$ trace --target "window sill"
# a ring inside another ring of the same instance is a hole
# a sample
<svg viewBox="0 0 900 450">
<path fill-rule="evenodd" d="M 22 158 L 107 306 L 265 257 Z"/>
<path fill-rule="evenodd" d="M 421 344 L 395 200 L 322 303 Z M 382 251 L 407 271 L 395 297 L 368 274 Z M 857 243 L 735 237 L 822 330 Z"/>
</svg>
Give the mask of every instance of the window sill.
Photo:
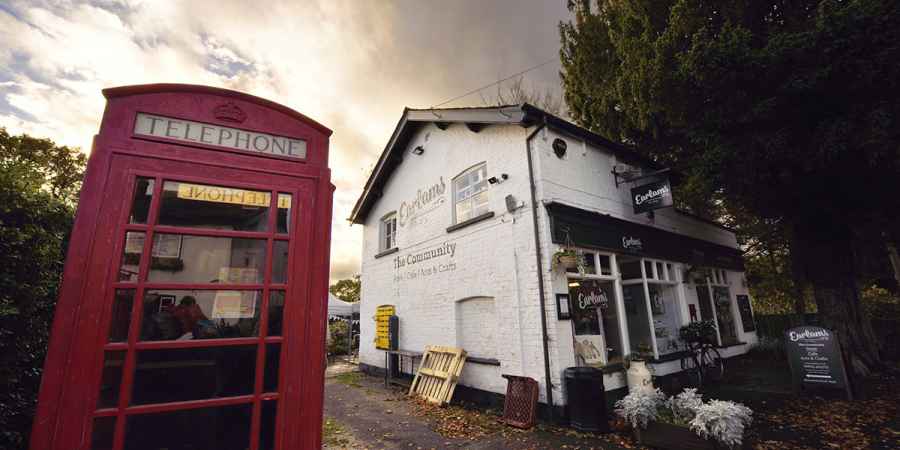
<svg viewBox="0 0 900 450">
<path fill-rule="evenodd" d="M 484 358 L 468 356 L 465 361 L 467 362 L 486 365 L 497 366 L 499 367 L 501 364 L 499 360 L 492 358 Z"/>
<path fill-rule="evenodd" d="M 380 252 L 373 256 L 377 259 L 397 252 L 400 250 L 396 247 L 394 247 Z"/>
<path fill-rule="evenodd" d="M 449 233 L 460 229 L 468 226 L 494 217 L 495 213 L 493 212 L 488 212 L 470 219 L 453 225 L 447 228 L 445 231 Z"/>
<path fill-rule="evenodd" d="M 625 371 L 624 363 L 618 362 L 620 363 L 614 363 L 605 365 L 601 369 L 604 374 L 610 374 L 622 371 Z"/>
</svg>

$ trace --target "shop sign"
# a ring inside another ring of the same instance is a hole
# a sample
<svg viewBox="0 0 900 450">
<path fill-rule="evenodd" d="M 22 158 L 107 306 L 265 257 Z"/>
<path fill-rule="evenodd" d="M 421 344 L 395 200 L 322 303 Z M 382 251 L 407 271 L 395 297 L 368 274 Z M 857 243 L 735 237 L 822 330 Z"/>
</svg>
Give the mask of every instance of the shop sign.
<svg viewBox="0 0 900 450">
<path fill-rule="evenodd" d="M 446 184 L 440 176 L 438 182 L 426 187 L 427 188 L 417 190 L 415 196 L 407 201 L 402 201 L 398 213 L 398 222 L 401 227 L 408 225 L 414 225 L 420 217 L 432 211 L 445 202 L 444 194 L 446 190 Z"/>
<path fill-rule="evenodd" d="M 381 305 L 376 308 L 375 320 L 376 322 L 376 332 L 375 343 L 376 349 L 385 350 L 390 350 L 390 325 L 389 327 L 390 317 L 395 315 L 395 309 L 394 305 Z"/>
<path fill-rule="evenodd" d="M 622 236 L 622 249 L 632 252 L 639 252 L 643 250 L 643 244 L 640 238 L 630 236 Z"/>
<path fill-rule="evenodd" d="M 848 397 L 852 399 L 840 348 L 833 332 L 824 328 L 812 326 L 804 326 L 790 329 L 785 332 L 785 343 L 789 362 L 796 387 L 813 386 L 839 388 L 843 388 L 847 390 Z"/>
<path fill-rule="evenodd" d="M 192 144 L 202 144 L 211 146 L 252 152 L 295 159 L 306 159 L 307 148 L 304 140 L 296 139 L 269 134 L 242 130 L 234 128 L 211 124 L 143 113 L 137 113 L 133 134 L 177 141 Z"/>
<path fill-rule="evenodd" d="M 673 199 L 670 185 L 668 180 L 664 180 L 643 185 L 631 189 L 631 194 L 634 213 L 639 214 L 649 212 L 658 209 L 673 206 Z"/>
</svg>

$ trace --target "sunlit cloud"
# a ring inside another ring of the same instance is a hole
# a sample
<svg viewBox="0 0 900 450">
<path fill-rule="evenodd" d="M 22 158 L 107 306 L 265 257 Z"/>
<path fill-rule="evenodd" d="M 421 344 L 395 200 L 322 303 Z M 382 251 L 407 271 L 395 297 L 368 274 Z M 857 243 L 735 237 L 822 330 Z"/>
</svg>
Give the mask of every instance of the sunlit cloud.
<svg viewBox="0 0 900 450">
<path fill-rule="evenodd" d="M 346 0 L 244 2 L 219 0 L 178 1 L 101 0 L 88 2 L 50 1 L 0 3 L 0 126 L 14 133 L 28 133 L 88 151 L 104 108 L 103 88 L 132 84 L 171 82 L 210 85 L 243 91 L 281 103 L 307 115 L 333 129 L 330 160 L 336 187 L 332 239 L 332 280 L 358 273 L 361 244 L 361 227 L 347 224 L 347 217 L 404 106 L 427 107 L 553 57 L 558 53 L 557 23 L 568 16 L 564 1 L 529 0 L 428 2 L 410 0 L 369 2 Z M 527 81 L 539 88 L 558 88 L 557 64 L 527 74 Z M 480 95 L 461 99 L 453 105 L 482 104 Z"/>
</svg>

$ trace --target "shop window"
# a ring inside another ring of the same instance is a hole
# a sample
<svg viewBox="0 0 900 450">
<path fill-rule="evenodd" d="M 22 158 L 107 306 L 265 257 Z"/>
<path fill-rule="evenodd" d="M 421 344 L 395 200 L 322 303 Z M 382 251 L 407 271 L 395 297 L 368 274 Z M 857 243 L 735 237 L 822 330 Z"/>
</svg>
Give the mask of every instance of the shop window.
<svg viewBox="0 0 900 450">
<path fill-rule="evenodd" d="M 637 283 L 623 286 L 623 301 L 625 306 L 629 340 L 632 352 L 653 353 L 653 341 L 651 336 L 650 323 L 650 312 L 647 308 L 647 301 L 645 296 L 643 283 Z"/>
<path fill-rule="evenodd" d="M 461 223 L 489 212 L 488 197 L 488 186 L 486 164 L 482 163 L 467 170 L 458 176 L 453 181 L 454 217 L 454 223 Z"/>
<path fill-rule="evenodd" d="M 490 297 L 472 297 L 456 302 L 456 332 L 457 346 L 465 349 L 470 356 L 484 358 L 496 358 L 497 324 L 494 299 Z"/>
<path fill-rule="evenodd" d="M 380 236 L 379 241 L 379 252 L 394 249 L 397 245 L 396 241 L 397 233 L 397 217 L 396 212 L 390 212 L 381 219 L 379 232 Z"/>
<path fill-rule="evenodd" d="M 584 275 L 597 275 L 596 258 L 596 254 L 592 252 L 578 252 L 581 259 L 581 267 L 568 268 L 566 269 L 568 273 L 580 273 Z"/>
<path fill-rule="evenodd" d="M 724 286 L 712 286 L 714 305 L 719 332 L 722 345 L 734 344 L 738 342 L 736 331 L 736 325 L 734 315 L 732 312 L 732 302 L 729 288 Z"/>
<path fill-rule="evenodd" d="M 569 284 L 569 296 L 571 304 L 574 344 L 576 360 L 579 365 L 599 367 L 607 364 L 621 362 L 624 356 L 619 324 L 619 315 L 616 305 L 613 282 L 605 280 L 571 280 Z"/>
<path fill-rule="evenodd" d="M 648 284 L 648 291 L 650 295 L 650 305 L 654 331 L 658 351 L 660 355 L 671 353 L 679 350 L 679 340 L 678 331 L 681 325 L 679 310 L 674 286 L 666 284 Z"/>
</svg>

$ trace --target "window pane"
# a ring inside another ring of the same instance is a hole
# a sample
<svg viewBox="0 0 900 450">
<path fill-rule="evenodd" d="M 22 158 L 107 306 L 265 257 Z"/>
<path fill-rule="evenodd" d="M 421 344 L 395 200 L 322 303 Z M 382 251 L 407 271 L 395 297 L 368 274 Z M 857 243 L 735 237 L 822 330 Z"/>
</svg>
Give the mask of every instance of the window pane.
<svg viewBox="0 0 900 450">
<path fill-rule="evenodd" d="M 113 446 L 113 442 L 116 420 L 116 416 L 109 416 L 107 417 L 99 417 L 93 420 L 93 424 L 91 450 L 111 450 Z"/>
<path fill-rule="evenodd" d="M 645 352 L 652 353 L 652 339 L 650 333 L 649 318 L 643 284 L 635 284 L 631 285 L 623 286 L 623 297 L 626 313 L 627 325 L 632 352 Z"/>
<path fill-rule="evenodd" d="M 124 448 L 128 450 L 160 450 L 164 449 L 177 450 L 195 449 L 200 450 L 246 450 L 250 445 L 250 430 L 252 414 L 252 403 L 227 406 L 173 411 L 129 416 L 127 420 Z"/>
<path fill-rule="evenodd" d="M 655 265 L 656 270 L 656 274 L 655 278 L 661 280 L 665 280 L 666 278 L 666 273 L 661 262 L 656 262 Z"/>
<path fill-rule="evenodd" d="M 277 416 L 277 400 L 271 400 L 262 402 L 259 450 L 273 450 L 275 445 L 275 428 Z"/>
<path fill-rule="evenodd" d="M 653 263 L 650 261 L 645 260 L 644 263 L 644 269 L 645 273 L 644 274 L 646 278 L 650 279 L 654 278 L 653 273 Z"/>
<path fill-rule="evenodd" d="M 126 355 L 126 351 L 111 351 L 105 352 L 97 408 L 109 408 L 118 406 L 119 394 L 124 364 Z"/>
<path fill-rule="evenodd" d="M 258 336 L 259 306 L 260 291 L 208 290 L 148 290 L 144 295 L 141 334 L 141 341 L 208 339 L 248 337 Z"/>
<path fill-rule="evenodd" d="M 197 236 L 174 234 L 155 234 L 154 239 L 151 265 L 148 280 L 154 282 L 251 284 L 262 283 L 263 279 L 266 250 L 266 241 L 262 239 L 255 239 Z"/>
<path fill-rule="evenodd" d="M 654 332 L 656 337 L 658 350 L 661 355 L 671 353 L 679 350 L 678 345 L 678 329 L 680 325 L 679 315 L 676 301 L 675 288 L 671 286 L 652 284 L 648 286 L 650 294 L 651 306 L 651 311 L 653 315 L 654 327 Z"/>
<path fill-rule="evenodd" d="M 612 275 L 611 262 L 609 255 L 597 255 L 600 263 L 600 270 L 602 275 Z"/>
<path fill-rule="evenodd" d="M 137 357 L 132 398 L 132 405 L 206 399 L 247 395 L 253 392 L 257 346 L 253 345 L 216 347 L 148 350 L 139 351 Z"/>
<path fill-rule="evenodd" d="M 291 213 L 292 203 L 292 195 L 290 194 L 278 193 L 278 200 L 277 233 L 288 233 L 290 230 Z"/>
<path fill-rule="evenodd" d="M 266 348 L 263 389 L 264 392 L 277 392 L 278 390 L 281 349 L 281 344 L 267 344 Z"/>
<path fill-rule="evenodd" d="M 579 256 L 581 256 L 582 264 L 582 268 L 585 274 L 597 274 L 595 263 L 595 254 L 592 252 L 585 252 Z M 567 272 L 574 273 L 579 273 L 579 267 L 575 267 L 573 268 L 566 268 Z"/>
<path fill-rule="evenodd" d="M 155 181 L 149 178 L 138 177 L 135 184 L 133 200 L 129 219 L 129 223 L 136 224 L 146 224 L 147 222 Z"/>
<path fill-rule="evenodd" d="M 117 289 L 113 300 L 112 309 L 108 339 L 109 342 L 122 342 L 127 341 L 130 324 L 131 315 L 135 292 L 135 289 Z"/>
<path fill-rule="evenodd" d="M 282 331 L 283 316 L 285 301 L 285 291 L 270 291 L 268 310 L 268 323 L 267 336 L 282 336 Z"/>
<path fill-rule="evenodd" d="M 271 283 L 287 283 L 288 279 L 288 271 L 289 241 L 277 240 L 273 244 L 273 257 Z"/>
<path fill-rule="evenodd" d="M 635 279 L 641 279 L 640 261 L 636 259 L 627 259 L 623 257 L 619 259 L 619 267 L 621 275 L 624 280 Z"/>
<path fill-rule="evenodd" d="M 165 181 L 163 188 L 159 224 L 164 225 L 246 231 L 267 231 L 268 215 L 271 196 L 269 192 L 169 181 Z"/>
<path fill-rule="evenodd" d="M 572 308 L 572 319 L 575 330 L 575 348 L 576 360 L 579 365 L 593 366 L 598 367 L 608 363 L 621 362 L 623 354 L 613 285 L 612 281 L 581 280 L 583 281 L 570 283 L 569 292 Z"/>
<path fill-rule="evenodd" d="M 146 236 L 144 232 L 126 232 L 123 254 L 118 274 L 117 280 L 121 282 L 137 282 L 139 274 L 139 264 Z"/>
</svg>

